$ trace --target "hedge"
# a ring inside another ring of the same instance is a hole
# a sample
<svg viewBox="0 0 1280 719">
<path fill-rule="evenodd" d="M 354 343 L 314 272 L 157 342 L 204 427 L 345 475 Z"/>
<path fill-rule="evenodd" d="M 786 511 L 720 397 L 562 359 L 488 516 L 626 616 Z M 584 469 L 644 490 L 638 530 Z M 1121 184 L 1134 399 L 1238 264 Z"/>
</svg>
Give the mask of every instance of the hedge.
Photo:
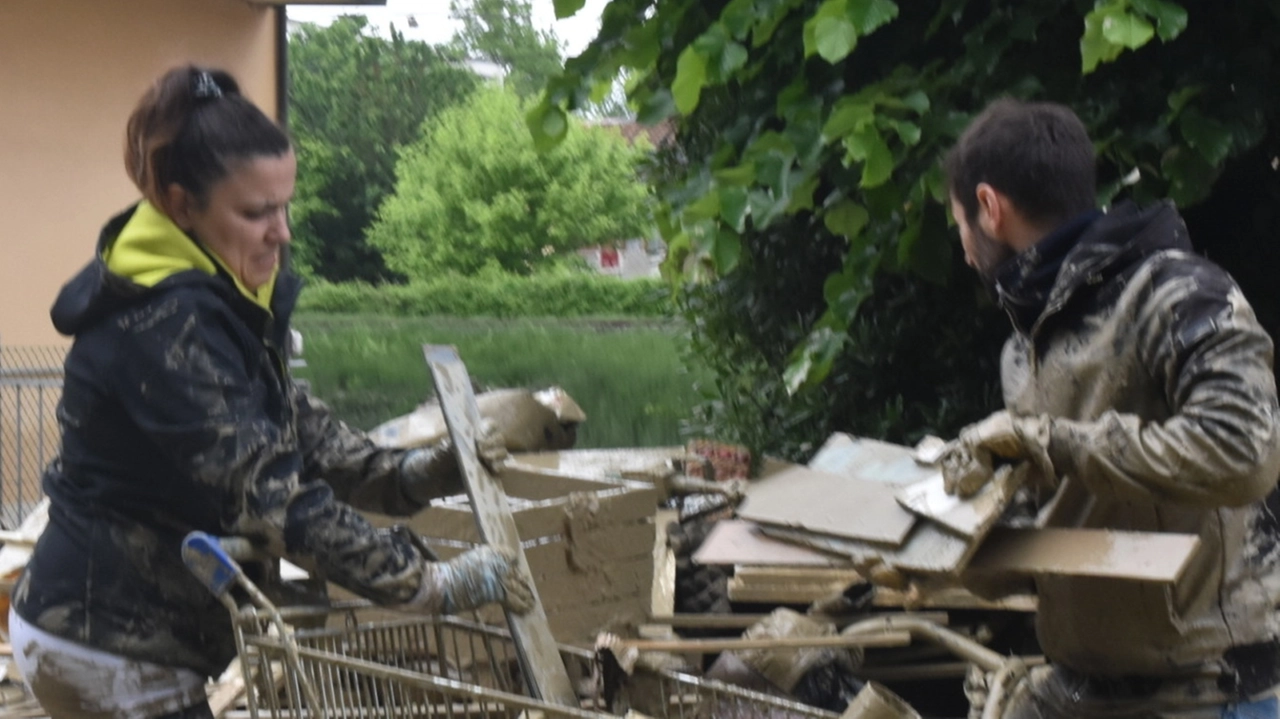
<svg viewBox="0 0 1280 719">
<path fill-rule="evenodd" d="M 626 280 L 583 273 L 523 276 L 506 275 L 452 276 L 400 285 L 373 285 L 361 282 L 335 283 L 311 280 L 303 290 L 298 306 L 300 310 L 317 312 L 370 313 L 405 316 L 571 317 L 597 315 L 656 316 L 670 312 L 669 291 L 661 280 L 649 278 Z"/>
</svg>

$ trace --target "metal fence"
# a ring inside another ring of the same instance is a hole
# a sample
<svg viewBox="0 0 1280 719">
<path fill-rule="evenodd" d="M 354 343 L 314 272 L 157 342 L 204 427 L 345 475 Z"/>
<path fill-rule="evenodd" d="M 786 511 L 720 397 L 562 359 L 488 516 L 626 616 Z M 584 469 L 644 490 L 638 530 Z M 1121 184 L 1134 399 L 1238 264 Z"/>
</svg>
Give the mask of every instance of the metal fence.
<svg viewBox="0 0 1280 719">
<path fill-rule="evenodd" d="M 0 345 L 0 528 L 14 529 L 41 498 L 40 477 L 46 464 L 58 453 L 60 442 L 60 434 L 56 418 L 56 407 L 61 394 L 66 347 L 20 347 Z"/>
</svg>

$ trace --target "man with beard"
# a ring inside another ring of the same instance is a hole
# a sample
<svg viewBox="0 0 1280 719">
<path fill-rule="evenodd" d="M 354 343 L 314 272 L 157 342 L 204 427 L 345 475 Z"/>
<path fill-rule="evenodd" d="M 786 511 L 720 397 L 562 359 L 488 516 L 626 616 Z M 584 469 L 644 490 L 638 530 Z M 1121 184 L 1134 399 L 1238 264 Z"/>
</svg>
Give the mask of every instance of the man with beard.
<svg viewBox="0 0 1280 719">
<path fill-rule="evenodd" d="M 1280 651 L 1277 641 L 1275 521 L 1264 503 L 1280 477 L 1280 433 L 1271 341 L 1229 274 L 1192 251 L 1185 225 L 1171 202 L 1143 208 L 1125 202 L 1102 212 L 1096 208 L 1094 149 L 1079 118 L 1064 106 L 1003 100 L 989 107 L 970 124 L 946 159 L 951 205 L 969 263 L 992 289 L 1015 330 L 1002 351 L 1001 375 L 1005 409 L 963 430 L 942 459 L 948 490 L 966 497 L 981 489 L 1001 461 L 1027 460 L 1040 503 L 1037 525 L 1198 534 L 1200 545 L 1181 581 L 1172 586 L 1100 578 L 1038 577 L 1037 635 L 1049 663 L 1016 690 L 1005 717 L 1275 717 Z"/>
</svg>

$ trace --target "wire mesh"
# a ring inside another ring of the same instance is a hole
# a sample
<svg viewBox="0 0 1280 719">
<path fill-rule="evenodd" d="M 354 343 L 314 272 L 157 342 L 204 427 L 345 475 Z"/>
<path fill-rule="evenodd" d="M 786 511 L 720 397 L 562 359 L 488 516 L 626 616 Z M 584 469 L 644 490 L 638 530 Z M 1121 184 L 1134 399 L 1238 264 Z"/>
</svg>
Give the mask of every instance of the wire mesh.
<svg viewBox="0 0 1280 719">
<path fill-rule="evenodd" d="M 60 435 L 56 415 L 56 407 L 61 395 L 66 348 L 50 346 L 0 346 L 0 528 L 14 529 L 42 497 L 40 478 L 46 465 L 57 455 L 60 445 Z"/>
<path fill-rule="evenodd" d="M 659 719 L 716 719 L 837 717 L 833 713 L 775 697 L 692 676 L 668 672 L 636 677 L 637 684 L 647 687 L 646 704 L 607 707 L 602 698 L 585 698 L 580 707 L 568 708 L 545 703 L 529 696 L 510 635 L 501 629 L 452 617 L 416 617 L 397 621 L 359 622 L 353 613 L 335 612 L 336 626 L 318 630 L 301 630 L 294 633 L 300 660 L 297 672 L 285 660 L 284 643 L 259 619 L 239 620 L 245 670 L 251 673 L 255 690 L 249 698 L 252 716 L 276 719 L 319 716 L 359 719 L 366 717 L 440 717 L 476 719 L 531 717 L 604 717 L 629 707 Z M 591 677 L 593 656 L 585 651 L 563 646 L 561 652 L 571 677 Z M 305 679 L 316 689 L 320 712 L 306 708 L 300 683 Z"/>
</svg>

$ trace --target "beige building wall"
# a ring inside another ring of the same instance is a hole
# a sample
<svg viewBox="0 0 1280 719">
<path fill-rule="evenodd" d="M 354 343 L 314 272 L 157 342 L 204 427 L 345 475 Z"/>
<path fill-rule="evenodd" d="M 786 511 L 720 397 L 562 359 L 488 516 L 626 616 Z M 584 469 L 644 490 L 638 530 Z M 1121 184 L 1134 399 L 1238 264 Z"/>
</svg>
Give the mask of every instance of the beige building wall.
<svg viewBox="0 0 1280 719">
<path fill-rule="evenodd" d="M 52 327 L 47 313 L 61 285 L 91 257 L 100 227 L 112 215 L 138 199 L 123 169 L 123 138 L 126 119 L 135 102 L 154 79 L 171 66 L 189 62 L 224 67 L 236 75 L 245 93 L 273 116 L 276 110 L 276 9 L 239 0 L 0 0 L 0 343 L 7 345 L 47 345 L 68 343 Z"/>
</svg>

